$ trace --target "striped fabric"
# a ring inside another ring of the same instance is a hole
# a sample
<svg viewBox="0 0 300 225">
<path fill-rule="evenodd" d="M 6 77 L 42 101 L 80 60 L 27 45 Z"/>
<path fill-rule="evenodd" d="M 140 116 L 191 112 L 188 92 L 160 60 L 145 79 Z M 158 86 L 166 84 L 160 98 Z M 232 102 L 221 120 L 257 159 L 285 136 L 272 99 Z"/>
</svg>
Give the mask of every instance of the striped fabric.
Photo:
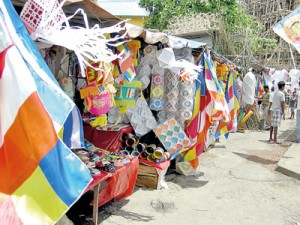
<svg viewBox="0 0 300 225">
<path fill-rule="evenodd" d="M 76 149 L 84 147 L 84 145 L 83 124 L 80 112 L 78 108 L 74 107 L 72 111 L 67 118 L 66 122 L 65 123 L 64 122 L 62 139 L 69 149 Z"/>
<path fill-rule="evenodd" d="M 117 48 L 117 54 L 120 55 L 121 55 L 121 59 L 119 59 L 119 65 L 120 69 L 123 74 L 125 79 L 129 82 L 131 82 L 134 78 L 136 75 L 135 68 L 134 68 L 132 56 L 130 52 L 128 46 L 127 48 L 126 44 L 122 44 L 124 45 L 119 45 Z"/>
<path fill-rule="evenodd" d="M 198 157 L 203 151 L 205 142 L 206 134 L 211 124 L 211 121 L 208 114 L 206 112 L 206 106 L 211 100 L 209 93 L 206 89 L 205 75 L 203 70 L 198 76 L 198 80 L 196 83 L 196 87 L 194 105 L 193 113 L 192 118 L 188 123 L 186 127 L 186 133 L 193 143 L 188 149 L 184 149 L 182 152 L 183 158 L 182 156 L 181 161 L 189 161 L 194 168 L 197 168 L 198 164 Z M 199 65 L 204 66 L 204 53 L 200 58 Z"/>
<path fill-rule="evenodd" d="M 234 79 L 234 75 L 232 71 L 230 71 L 227 81 L 225 92 L 225 97 L 230 113 L 230 119 L 228 123 L 223 122 L 222 119 L 219 123 L 218 127 L 215 134 L 215 138 L 217 138 L 224 134 L 227 139 L 229 133 L 237 128 L 237 111 L 240 107 L 237 97 L 237 92 L 235 83 Z"/>
<path fill-rule="evenodd" d="M 257 97 L 261 97 L 264 91 L 263 87 L 264 83 L 263 85 L 264 80 L 263 82 L 263 77 L 261 75 L 257 75 L 256 78 L 257 86 L 256 84 L 255 94 Z"/>
<path fill-rule="evenodd" d="M 16 225 L 23 224 L 54 224 L 81 195 L 91 180 L 90 173 L 84 164 L 69 149 L 58 137 L 58 133 L 65 123 L 70 112 L 74 109 L 74 105 L 59 88 L 53 77 L 49 77 L 50 70 L 46 66 L 16 13 L 9 0 L 0 1 L 0 53 L 0 164 L 0 224 L 12 224 Z M 14 45 L 5 51 L 13 42 Z"/>
<path fill-rule="evenodd" d="M 207 90 L 211 98 L 211 100 L 207 106 L 206 107 L 206 112 L 210 117 L 212 122 L 223 120 L 225 121 L 223 122 L 228 122 L 230 117 L 229 112 L 228 106 L 226 102 L 224 93 L 215 73 L 214 72 L 212 60 L 209 56 L 207 56 L 205 52 L 205 61 L 204 59 L 205 67 L 205 79 Z"/>
<path fill-rule="evenodd" d="M 41 57 L 39 52 L 36 46 L 31 39 L 24 25 L 15 11 L 9 0 L 5 0 L 4 3 L 6 10 L 2 12 L 7 15 L 5 16 L 11 19 L 6 21 L 9 29 L 16 31 L 14 32 L 9 32 L 13 41 L 17 46 L 19 50 L 22 54 L 29 70 L 30 70 L 35 83 L 37 87 L 37 91 L 43 104 L 53 121 L 56 131 L 59 132 L 62 128 L 64 132 L 63 140 L 69 148 L 79 148 L 84 146 L 82 119 L 79 111 L 72 100 L 64 93 L 45 62 Z M 57 105 L 58 100 L 60 104 L 59 109 Z"/>
</svg>

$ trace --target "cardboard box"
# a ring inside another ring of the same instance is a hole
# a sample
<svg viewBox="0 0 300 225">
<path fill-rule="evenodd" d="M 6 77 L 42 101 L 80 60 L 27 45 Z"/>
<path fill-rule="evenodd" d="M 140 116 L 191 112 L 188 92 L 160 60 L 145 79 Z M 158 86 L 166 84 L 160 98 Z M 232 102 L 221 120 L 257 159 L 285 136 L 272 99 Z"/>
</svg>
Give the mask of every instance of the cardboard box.
<svg viewBox="0 0 300 225">
<path fill-rule="evenodd" d="M 141 187 L 145 187 L 150 188 L 157 189 L 158 183 L 158 175 L 155 168 L 153 167 L 140 164 L 138 168 L 138 173 L 137 177 L 136 186 Z"/>
</svg>

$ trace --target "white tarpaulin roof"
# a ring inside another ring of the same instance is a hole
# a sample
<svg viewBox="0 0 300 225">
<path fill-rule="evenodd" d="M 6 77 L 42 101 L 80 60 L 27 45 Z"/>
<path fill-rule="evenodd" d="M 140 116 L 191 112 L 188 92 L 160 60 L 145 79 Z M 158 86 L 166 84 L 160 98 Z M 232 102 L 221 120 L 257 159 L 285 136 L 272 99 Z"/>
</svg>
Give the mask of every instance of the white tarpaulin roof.
<svg viewBox="0 0 300 225">
<path fill-rule="evenodd" d="M 142 37 L 146 43 L 150 44 L 154 44 L 160 42 L 164 44 L 167 44 L 169 47 L 177 49 L 185 47 L 194 48 L 200 48 L 207 45 L 206 43 L 200 42 L 195 41 L 177 37 L 165 34 L 166 33 L 158 32 L 154 32 L 132 24 L 126 23 L 126 27 L 128 34 L 129 37 L 132 38 Z"/>
</svg>

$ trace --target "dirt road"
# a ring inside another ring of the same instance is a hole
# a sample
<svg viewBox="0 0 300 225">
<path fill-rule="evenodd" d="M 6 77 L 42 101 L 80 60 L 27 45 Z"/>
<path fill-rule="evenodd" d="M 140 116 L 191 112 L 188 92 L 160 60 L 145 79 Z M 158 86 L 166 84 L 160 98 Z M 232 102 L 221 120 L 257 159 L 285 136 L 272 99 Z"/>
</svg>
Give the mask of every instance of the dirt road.
<svg viewBox="0 0 300 225">
<path fill-rule="evenodd" d="M 169 189 L 157 190 L 137 188 L 131 197 L 121 201 L 112 203 L 100 208 L 99 217 L 103 225 L 113 224 L 118 225 L 139 225 L 143 224 L 152 225 L 162 224 L 167 225 L 219 225 L 286 225 L 291 224 L 296 225 L 300 224 L 300 181 L 289 177 L 275 171 L 276 164 L 287 149 L 287 145 L 267 144 L 268 131 L 247 131 L 243 133 L 231 134 L 228 140 L 223 139 L 207 152 L 200 156 L 201 164 L 199 169 L 200 175 L 196 177 L 186 177 L 178 175 L 167 175 Z M 282 125 L 279 132 L 279 139 L 285 139 L 290 134 L 295 122 L 287 119 Z"/>
</svg>

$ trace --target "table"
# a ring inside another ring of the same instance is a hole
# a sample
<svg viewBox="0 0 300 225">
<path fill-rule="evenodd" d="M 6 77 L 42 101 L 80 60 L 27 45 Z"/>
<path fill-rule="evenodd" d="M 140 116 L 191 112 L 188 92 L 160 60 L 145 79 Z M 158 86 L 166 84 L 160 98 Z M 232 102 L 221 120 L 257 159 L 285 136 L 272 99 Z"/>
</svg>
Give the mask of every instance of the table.
<svg viewBox="0 0 300 225">
<path fill-rule="evenodd" d="M 93 176 L 93 180 L 92 181 L 87 188 L 86 187 L 85 193 L 90 190 L 93 190 L 94 194 L 93 200 L 94 198 L 93 211 L 93 221 L 95 225 L 99 224 L 98 223 L 98 202 L 99 190 L 101 183 L 111 177 L 112 177 L 112 174 L 104 171 L 101 171 L 101 173 L 99 175 Z"/>
<path fill-rule="evenodd" d="M 137 158 L 132 158 L 129 163 L 121 167 L 116 167 L 116 171 L 113 173 L 109 173 L 102 170 L 100 175 L 93 176 L 93 181 L 89 185 L 85 191 L 86 192 L 90 190 L 94 190 L 94 195 L 93 200 L 91 203 L 93 206 L 93 221 L 95 225 L 98 224 L 98 208 L 113 199 L 118 200 L 131 195 L 134 189 L 137 177 L 139 161 Z M 103 181 L 107 181 L 107 184 L 100 191 L 100 185 Z"/>
</svg>

